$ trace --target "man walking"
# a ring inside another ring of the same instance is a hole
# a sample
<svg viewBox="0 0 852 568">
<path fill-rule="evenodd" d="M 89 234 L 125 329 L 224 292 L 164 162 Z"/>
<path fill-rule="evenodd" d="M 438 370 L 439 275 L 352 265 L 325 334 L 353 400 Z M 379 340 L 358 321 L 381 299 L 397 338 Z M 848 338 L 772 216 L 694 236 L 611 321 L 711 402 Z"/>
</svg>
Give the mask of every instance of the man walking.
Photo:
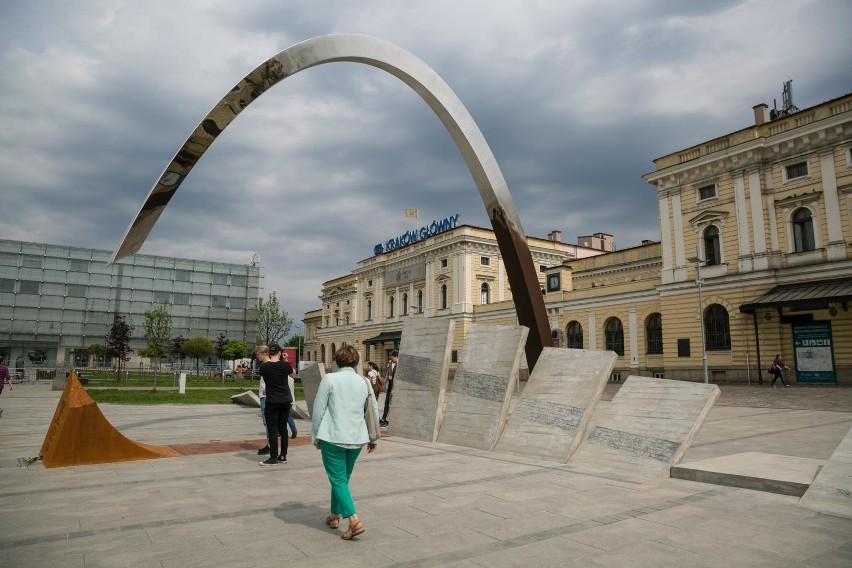
<svg viewBox="0 0 852 568">
<path fill-rule="evenodd" d="M 390 407 L 392 399 L 392 393 L 394 382 L 395 372 L 398 360 L 398 350 L 393 350 L 389 358 L 385 376 L 387 381 L 387 389 L 385 395 L 383 414 L 380 421 L 380 426 L 385 427 L 389 427 L 389 422 L 388 420 Z"/>
</svg>

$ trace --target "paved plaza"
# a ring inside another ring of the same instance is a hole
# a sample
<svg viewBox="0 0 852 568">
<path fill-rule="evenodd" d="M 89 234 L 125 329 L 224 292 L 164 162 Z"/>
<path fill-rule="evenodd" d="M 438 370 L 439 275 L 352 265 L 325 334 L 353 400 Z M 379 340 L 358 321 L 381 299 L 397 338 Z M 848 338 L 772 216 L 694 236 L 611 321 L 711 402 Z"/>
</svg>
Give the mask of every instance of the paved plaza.
<svg viewBox="0 0 852 568">
<path fill-rule="evenodd" d="M 318 451 L 307 443 L 309 424 L 299 420 L 299 437 L 289 451 L 289 464 L 261 469 L 254 448 L 263 435 L 257 409 L 226 405 L 100 406 L 108 420 L 130 439 L 147 443 L 200 448 L 186 457 L 49 469 L 36 462 L 24 468 L 25 458 L 37 455 L 60 395 L 45 384 L 21 384 L 0 399 L 0 567 L 45 567 L 313 566 L 421 567 L 660 566 L 820 566 L 852 567 L 852 520 L 814 512 L 797 504 L 797 497 L 675 479 L 648 480 L 582 470 L 575 467 L 452 446 L 385 437 L 377 453 L 361 455 L 352 482 L 356 505 L 367 531 L 350 543 L 324 525 L 329 489 Z M 852 388 L 794 387 L 789 389 L 721 385 L 722 394 L 683 462 L 701 460 L 755 451 L 826 461 L 852 426 Z M 604 412 L 618 385 L 608 385 L 597 412 Z"/>
</svg>

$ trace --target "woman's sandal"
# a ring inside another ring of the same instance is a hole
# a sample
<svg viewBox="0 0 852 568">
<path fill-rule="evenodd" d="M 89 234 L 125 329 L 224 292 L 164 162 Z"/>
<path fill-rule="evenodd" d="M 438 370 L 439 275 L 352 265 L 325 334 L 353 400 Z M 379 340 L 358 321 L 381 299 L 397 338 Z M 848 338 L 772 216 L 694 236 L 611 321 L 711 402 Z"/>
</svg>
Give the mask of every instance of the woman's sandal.
<svg viewBox="0 0 852 568">
<path fill-rule="evenodd" d="M 339 526 L 340 521 L 340 517 L 332 515 L 329 515 L 326 519 L 325 521 L 328 526 L 333 529 L 337 529 Z"/>
<path fill-rule="evenodd" d="M 359 520 L 354 523 L 350 523 L 349 528 L 340 536 L 344 540 L 350 540 L 354 537 L 359 535 L 365 532 L 364 524 Z"/>
</svg>

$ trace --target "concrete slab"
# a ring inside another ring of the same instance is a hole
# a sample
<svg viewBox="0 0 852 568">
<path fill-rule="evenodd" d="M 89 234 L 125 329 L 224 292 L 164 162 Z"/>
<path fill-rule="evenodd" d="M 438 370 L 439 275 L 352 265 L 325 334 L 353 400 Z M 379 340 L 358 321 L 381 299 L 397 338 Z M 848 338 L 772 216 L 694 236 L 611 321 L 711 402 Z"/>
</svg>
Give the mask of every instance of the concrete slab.
<svg viewBox="0 0 852 568">
<path fill-rule="evenodd" d="M 599 417 L 569 462 L 575 466 L 633 476 L 669 477 L 671 465 L 678 464 L 719 395 L 719 388 L 715 385 L 658 379 L 630 375 L 613 399 L 606 413 Z"/>
<path fill-rule="evenodd" d="M 321 381 L 325 374 L 325 368 L 323 363 L 319 362 L 307 366 L 302 369 L 299 375 L 301 380 L 305 402 L 309 411 L 312 412 L 314 402 Z"/>
<path fill-rule="evenodd" d="M 820 511 L 837 515 L 852 519 L 852 428 L 848 433 L 811 484 L 809 488 L 800 501 L 800 505 L 816 511 Z"/>
<path fill-rule="evenodd" d="M 522 455 L 562 463 L 566 463 L 581 441 L 587 425 L 601 395 L 618 356 L 610 351 L 594 351 L 578 349 L 544 348 L 534 370 L 528 380 L 497 444 L 495 451 Z"/>
<path fill-rule="evenodd" d="M 748 452 L 671 466 L 671 477 L 679 479 L 757 490 L 799 497 L 803 495 L 825 462 L 821 460 L 755 452 Z"/>
<path fill-rule="evenodd" d="M 529 329 L 522 326 L 507 326 L 484 324 L 472 324 L 467 333 L 451 390 L 447 397 L 447 405 L 438 436 L 438 442 L 488 450 L 492 450 L 500 436 L 507 419 L 512 390 Z"/>
<path fill-rule="evenodd" d="M 241 393 L 236 394 L 231 397 L 231 401 L 234 403 L 243 405 L 255 408 L 260 408 L 260 401 L 258 395 L 254 392 L 250 390 Z"/>
<path fill-rule="evenodd" d="M 432 442 L 436 441 L 443 414 L 445 394 L 447 383 L 455 324 L 455 320 L 421 317 L 408 317 L 404 323 L 400 342 L 399 359 L 394 380 L 392 405 L 393 415 L 401 418 L 393 421 L 393 435 L 401 437 Z"/>
</svg>

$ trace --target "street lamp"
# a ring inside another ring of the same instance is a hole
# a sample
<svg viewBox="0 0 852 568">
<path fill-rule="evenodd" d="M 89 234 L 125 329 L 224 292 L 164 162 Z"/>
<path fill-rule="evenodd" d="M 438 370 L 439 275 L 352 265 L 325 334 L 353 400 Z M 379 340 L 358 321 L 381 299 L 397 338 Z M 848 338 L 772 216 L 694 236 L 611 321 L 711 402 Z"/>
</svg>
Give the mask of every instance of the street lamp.
<svg viewBox="0 0 852 568">
<path fill-rule="evenodd" d="M 699 323 L 701 332 L 702 354 L 704 381 L 705 384 L 709 384 L 705 329 L 703 318 L 702 286 L 704 282 L 701 276 L 700 268 L 706 264 L 706 260 L 696 257 L 692 257 L 688 261 L 695 263 L 697 271 L 696 284 L 698 288 L 698 303 Z"/>
</svg>

